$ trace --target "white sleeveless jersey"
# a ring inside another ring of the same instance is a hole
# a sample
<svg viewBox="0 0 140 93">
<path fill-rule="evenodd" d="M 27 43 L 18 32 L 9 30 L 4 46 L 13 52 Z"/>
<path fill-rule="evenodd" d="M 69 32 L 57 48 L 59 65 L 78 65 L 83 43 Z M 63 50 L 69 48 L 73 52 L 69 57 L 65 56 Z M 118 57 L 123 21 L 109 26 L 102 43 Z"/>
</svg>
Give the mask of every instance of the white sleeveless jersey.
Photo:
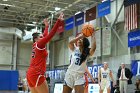
<svg viewBox="0 0 140 93">
<path fill-rule="evenodd" d="M 83 74 L 84 72 L 85 74 L 86 62 L 83 62 L 81 65 L 80 61 L 81 51 L 80 53 L 79 47 L 75 47 L 75 49 L 72 53 L 70 59 L 70 66 L 69 66 L 67 71 L 71 72 L 75 72 Z"/>
<path fill-rule="evenodd" d="M 104 68 L 101 68 L 101 81 L 109 81 L 110 79 L 109 72 L 110 74 L 110 71 L 108 67 L 105 71 Z"/>
</svg>

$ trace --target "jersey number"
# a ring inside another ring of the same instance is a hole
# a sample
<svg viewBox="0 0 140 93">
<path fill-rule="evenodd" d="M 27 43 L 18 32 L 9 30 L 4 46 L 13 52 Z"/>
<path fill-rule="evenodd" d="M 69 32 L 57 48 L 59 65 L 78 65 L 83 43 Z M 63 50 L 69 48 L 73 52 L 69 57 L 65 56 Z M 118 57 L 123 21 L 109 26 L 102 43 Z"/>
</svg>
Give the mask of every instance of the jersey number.
<svg viewBox="0 0 140 93">
<path fill-rule="evenodd" d="M 35 52 L 33 50 L 32 54 L 32 58 L 36 57 L 35 56 Z"/>
<path fill-rule="evenodd" d="M 76 58 L 76 62 L 75 63 L 76 65 L 80 65 L 80 58 Z"/>
<path fill-rule="evenodd" d="M 103 78 L 107 78 L 107 75 L 103 75 Z"/>
</svg>

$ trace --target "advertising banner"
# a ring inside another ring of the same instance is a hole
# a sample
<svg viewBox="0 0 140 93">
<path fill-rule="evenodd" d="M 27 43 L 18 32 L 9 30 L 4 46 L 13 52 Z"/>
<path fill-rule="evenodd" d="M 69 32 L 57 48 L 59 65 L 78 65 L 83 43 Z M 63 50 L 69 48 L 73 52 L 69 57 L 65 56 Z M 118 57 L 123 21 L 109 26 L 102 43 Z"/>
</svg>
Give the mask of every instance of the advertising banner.
<svg viewBox="0 0 140 93">
<path fill-rule="evenodd" d="M 96 6 L 88 10 L 86 10 L 86 22 L 96 19 Z"/>
<path fill-rule="evenodd" d="M 110 0 L 108 1 L 106 1 L 100 4 L 98 4 L 97 9 L 98 7 L 97 11 L 98 9 L 98 17 L 102 17 L 108 14 L 110 14 L 111 10 L 111 4 Z"/>
<path fill-rule="evenodd" d="M 73 28 L 74 26 L 74 16 L 71 17 L 65 20 L 65 30 L 69 30 Z"/>
<path fill-rule="evenodd" d="M 58 35 L 59 34 L 63 32 L 64 32 L 64 21 L 62 21 L 62 22 L 58 28 L 57 31 Z"/>
<path fill-rule="evenodd" d="M 133 74 L 133 76 L 140 76 L 140 60 L 133 60 L 131 66 L 131 70 Z"/>
<path fill-rule="evenodd" d="M 88 67 L 88 69 L 93 78 L 97 78 L 98 76 L 98 71 L 100 68 L 101 66 L 102 68 L 102 64 L 97 64 L 99 65 L 95 65 L 91 67 Z"/>
<path fill-rule="evenodd" d="M 138 31 L 130 32 L 128 34 L 128 47 L 131 47 L 140 46 L 140 30 L 136 30 Z"/>
<path fill-rule="evenodd" d="M 80 13 L 76 15 L 75 16 L 75 26 L 76 26 L 80 25 L 84 23 L 84 12 L 83 12 L 81 13 Z"/>
</svg>

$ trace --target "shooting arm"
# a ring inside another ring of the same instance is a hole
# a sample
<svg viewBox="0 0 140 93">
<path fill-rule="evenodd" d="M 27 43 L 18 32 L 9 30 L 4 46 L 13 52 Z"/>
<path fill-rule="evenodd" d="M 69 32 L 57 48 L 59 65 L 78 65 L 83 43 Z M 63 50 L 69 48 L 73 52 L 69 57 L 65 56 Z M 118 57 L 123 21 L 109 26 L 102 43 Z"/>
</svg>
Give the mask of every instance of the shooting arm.
<svg viewBox="0 0 140 93">
<path fill-rule="evenodd" d="M 79 35 L 71 40 L 70 39 L 69 46 L 70 50 L 74 51 L 74 42 L 75 44 L 78 40 L 83 38 L 84 36 L 85 35 L 81 34 Z"/>
</svg>

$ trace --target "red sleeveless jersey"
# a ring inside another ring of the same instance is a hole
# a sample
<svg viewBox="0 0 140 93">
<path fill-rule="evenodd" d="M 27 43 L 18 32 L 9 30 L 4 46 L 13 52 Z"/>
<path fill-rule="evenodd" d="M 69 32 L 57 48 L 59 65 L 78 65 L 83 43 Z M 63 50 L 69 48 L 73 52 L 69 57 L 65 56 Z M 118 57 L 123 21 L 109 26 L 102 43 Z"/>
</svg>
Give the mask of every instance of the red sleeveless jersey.
<svg viewBox="0 0 140 93">
<path fill-rule="evenodd" d="M 42 72 L 40 73 L 45 73 L 46 69 L 46 62 L 48 53 L 47 52 L 45 46 L 42 50 L 40 47 L 39 49 L 37 45 L 39 44 L 35 43 L 34 43 L 32 48 L 32 52 L 30 64 L 30 68 L 35 68 L 33 69 L 39 70 Z"/>
<path fill-rule="evenodd" d="M 43 34 L 43 38 L 42 38 L 38 41 L 33 44 L 32 49 L 32 53 L 30 63 L 30 67 L 28 69 L 28 74 L 34 74 L 32 75 L 39 74 L 44 74 L 46 71 L 46 62 L 48 53 L 47 52 L 46 48 L 46 44 L 49 42 L 56 32 L 58 28 L 61 23 L 61 20 L 58 19 L 54 26 L 48 35 L 48 27 L 46 27 Z"/>
<path fill-rule="evenodd" d="M 41 38 L 36 42 L 33 44 L 32 49 L 32 53 L 30 63 L 30 67 L 29 67 L 26 75 L 29 86 L 32 87 L 38 86 L 42 84 L 45 80 L 44 73 L 45 75 L 46 69 L 46 62 L 48 53 L 47 53 L 46 49 L 46 45 L 51 39 L 55 34 L 58 28 L 61 23 L 62 22 L 58 19 L 54 26 L 48 35 L 48 27 L 46 27 L 43 34 L 43 38 Z"/>
</svg>

